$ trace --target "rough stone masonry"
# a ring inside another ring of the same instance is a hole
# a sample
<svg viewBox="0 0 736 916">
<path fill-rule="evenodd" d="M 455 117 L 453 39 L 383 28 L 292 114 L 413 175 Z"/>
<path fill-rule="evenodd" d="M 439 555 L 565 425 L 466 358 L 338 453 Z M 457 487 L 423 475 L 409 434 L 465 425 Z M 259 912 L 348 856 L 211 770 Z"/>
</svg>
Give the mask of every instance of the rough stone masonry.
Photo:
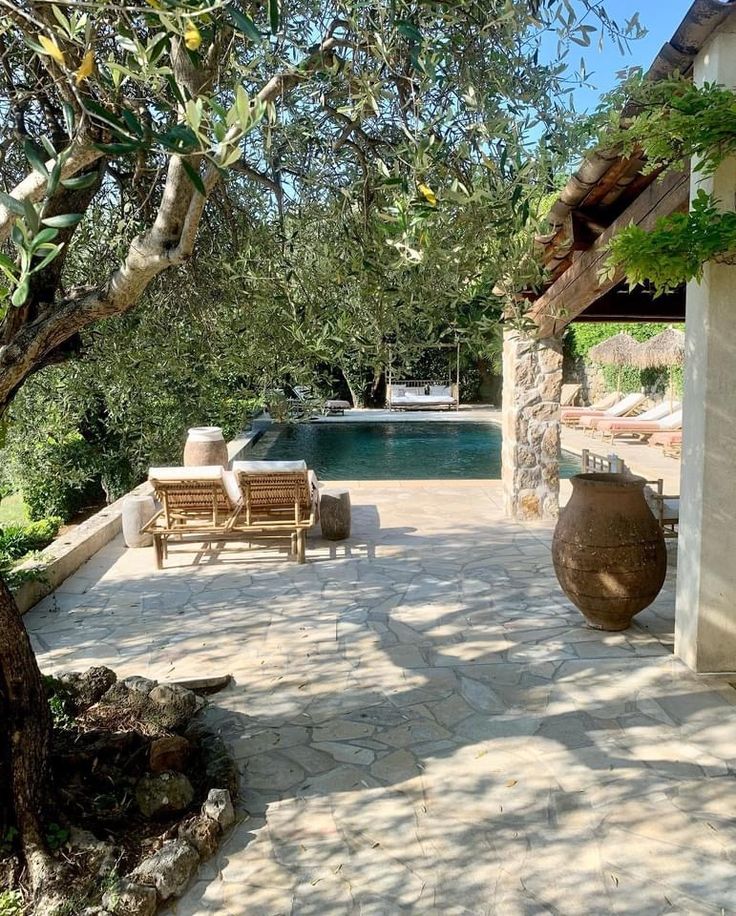
<svg viewBox="0 0 736 916">
<path fill-rule="evenodd" d="M 560 403 L 562 379 L 562 344 L 558 338 L 534 339 L 514 330 L 505 331 L 503 353 L 502 476 L 506 514 L 519 520 L 556 518 L 559 510 Z"/>
</svg>

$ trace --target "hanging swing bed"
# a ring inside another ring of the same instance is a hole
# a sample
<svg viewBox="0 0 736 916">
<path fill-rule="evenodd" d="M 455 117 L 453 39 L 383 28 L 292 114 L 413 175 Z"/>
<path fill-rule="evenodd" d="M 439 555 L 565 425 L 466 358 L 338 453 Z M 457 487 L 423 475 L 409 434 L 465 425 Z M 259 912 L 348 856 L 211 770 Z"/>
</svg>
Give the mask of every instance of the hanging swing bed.
<svg viewBox="0 0 736 916">
<path fill-rule="evenodd" d="M 423 349 L 437 348 L 455 351 L 455 379 L 452 378 L 452 353 L 448 354 L 448 372 L 447 381 L 435 379 L 394 379 L 393 370 L 393 350 L 389 349 L 389 358 L 386 400 L 388 410 L 437 410 L 445 407 L 449 410 L 459 410 L 460 388 L 460 343 L 418 344 L 408 345 L 408 348 Z"/>
</svg>

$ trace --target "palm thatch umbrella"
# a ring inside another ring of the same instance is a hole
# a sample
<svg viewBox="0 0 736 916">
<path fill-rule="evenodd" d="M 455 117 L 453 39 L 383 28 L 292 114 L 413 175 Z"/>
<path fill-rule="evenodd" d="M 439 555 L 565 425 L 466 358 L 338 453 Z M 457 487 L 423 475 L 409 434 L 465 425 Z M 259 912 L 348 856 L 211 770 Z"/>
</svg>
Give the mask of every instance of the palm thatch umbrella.
<svg viewBox="0 0 736 916">
<path fill-rule="evenodd" d="M 619 367 L 617 390 L 621 390 L 621 379 L 623 367 L 636 364 L 640 345 L 632 336 L 624 332 L 620 332 L 596 345 L 589 350 L 589 358 L 602 365 L 611 365 Z"/>
<path fill-rule="evenodd" d="M 669 369 L 669 390 L 670 406 L 674 404 L 674 367 L 684 365 L 685 355 L 685 334 L 680 330 L 670 327 L 654 337 L 640 344 L 636 362 L 641 368 L 660 368 L 665 367 Z"/>
</svg>

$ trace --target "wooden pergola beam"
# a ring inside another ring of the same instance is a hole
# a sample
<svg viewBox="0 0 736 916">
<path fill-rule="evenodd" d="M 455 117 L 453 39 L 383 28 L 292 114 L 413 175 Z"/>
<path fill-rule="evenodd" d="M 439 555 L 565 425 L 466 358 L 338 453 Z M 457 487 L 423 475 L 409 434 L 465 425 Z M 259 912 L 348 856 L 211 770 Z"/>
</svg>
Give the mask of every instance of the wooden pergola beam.
<svg viewBox="0 0 736 916">
<path fill-rule="evenodd" d="M 659 218 L 687 209 L 689 202 L 689 171 L 669 173 L 664 179 L 648 186 L 585 252 L 577 252 L 570 267 L 533 304 L 528 315 L 539 327 L 538 336 L 543 338 L 555 336 L 589 307 L 619 284 L 625 278 L 620 270 L 611 275 L 604 275 L 609 243 L 618 232 L 632 224 L 650 232 Z M 638 319 L 638 312 L 634 306 L 631 318 Z"/>
</svg>

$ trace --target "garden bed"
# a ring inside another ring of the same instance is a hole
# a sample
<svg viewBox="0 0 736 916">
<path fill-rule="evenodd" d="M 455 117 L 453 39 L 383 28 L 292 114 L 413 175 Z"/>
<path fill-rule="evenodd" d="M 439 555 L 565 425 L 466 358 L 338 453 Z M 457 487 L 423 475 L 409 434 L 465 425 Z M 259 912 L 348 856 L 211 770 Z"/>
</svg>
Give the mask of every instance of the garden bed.
<svg viewBox="0 0 736 916">
<path fill-rule="evenodd" d="M 137 676 L 118 683 L 112 670 L 100 666 L 84 673 L 45 679 L 54 722 L 49 757 L 49 792 L 44 819 L 48 845 L 59 868 L 59 891 L 54 891 L 55 907 L 44 911 L 62 914 L 115 914 L 119 916 L 151 916 L 160 904 L 182 893 L 200 862 L 213 855 L 222 834 L 234 821 L 232 801 L 237 791 L 238 773 L 220 738 L 207 732 L 198 714 L 206 703 L 202 695 L 180 684 L 160 684 Z M 12 832 L 0 844 L 0 915 L 7 916 L 32 912 Z"/>
</svg>

